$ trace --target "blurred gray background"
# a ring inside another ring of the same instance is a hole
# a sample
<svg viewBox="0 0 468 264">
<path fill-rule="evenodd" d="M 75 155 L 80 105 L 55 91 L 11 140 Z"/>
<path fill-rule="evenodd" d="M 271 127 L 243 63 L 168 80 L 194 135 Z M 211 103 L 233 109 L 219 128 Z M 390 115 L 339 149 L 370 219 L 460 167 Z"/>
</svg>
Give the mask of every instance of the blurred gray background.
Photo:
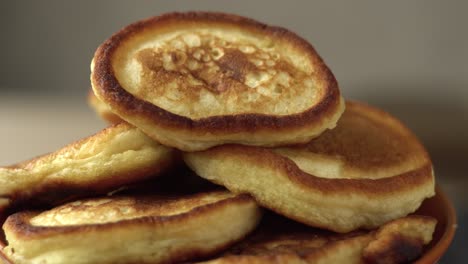
<svg viewBox="0 0 468 264">
<path fill-rule="evenodd" d="M 118 29 L 136 20 L 170 11 L 195 10 L 209 10 L 229 12 L 247 16 L 268 23 L 282 26 L 294 31 L 312 43 L 333 71 L 345 96 L 379 106 L 402 119 L 425 143 L 435 163 L 438 180 L 456 203 L 460 225 L 454 244 L 445 257 L 443 263 L 457 263 L 468 234 L 466 229 L 468 205 L 465 190 L 468 186 L 466 174 L 468 167 L 468 39 L 468 1 L 282 1 L 89 1 L 67 1 L 59 0 L 25 1 L 0 1 L 0 146 L 0 165 L 5 165 L 53 150 L 71 141 L 93 133 L 105 126 L 87 107 L 86 96 L 89 86 L 89 65 L 96 47 Z"/>
</svg>

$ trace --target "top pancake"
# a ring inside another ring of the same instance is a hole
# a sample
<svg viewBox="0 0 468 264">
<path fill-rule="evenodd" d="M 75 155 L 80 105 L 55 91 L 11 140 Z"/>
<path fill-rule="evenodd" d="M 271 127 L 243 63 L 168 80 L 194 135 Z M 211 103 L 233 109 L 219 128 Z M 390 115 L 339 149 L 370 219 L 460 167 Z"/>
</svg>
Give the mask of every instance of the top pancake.
<svg viewBox="0 0 468 264">
<path fill-rule="evenodd" d="M 326 129 L 334 126 L 344 108 L 335 78 L 311 45 L 297 35 L 282 28 L 268 26 L 246 18 L 218 13 L 174 13 L 144 20 L 128 26 L 117 33 L 100 46 L 95 55 L 92 67 L 92 85 L 97 97 L 110 106 L 112 110 L 124 119 L 138 127 L 154 138 L 165 144 L 185 150 L 199 150 L 228 142 L 273 146 L 290 143 L 306 142 Z"/>
</svg>

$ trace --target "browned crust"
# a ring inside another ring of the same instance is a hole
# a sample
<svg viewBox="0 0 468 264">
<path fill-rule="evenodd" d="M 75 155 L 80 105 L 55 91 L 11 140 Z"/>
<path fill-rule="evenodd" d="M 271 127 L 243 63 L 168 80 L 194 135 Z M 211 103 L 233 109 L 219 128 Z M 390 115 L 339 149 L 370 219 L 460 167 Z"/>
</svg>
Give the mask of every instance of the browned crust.
<svg viewBox="0 0 468 264">
<path fill-rule="evenodd" d="M 30 206 L 57 204 L 73 199 L 81 197 L 89 196 L 110 191 L 120 186 L 141 181 L 152 178 L 161 174 L 173 166 L 180 158 L 180 154 L 174 151 L 158 162 L 149 164 L 143 167 L 140 167 L 126 173 L 118 172 L 105 178 L 93 179 L 87 182 L 75 183 L 70 182 L 65 179 L 59 180 L 58 179 L 46 181 L 32 189 L 26 190 L 19 190 L 4 196 L 0 195 L 0 198 L 5 198 L 10 200 L 8 207 L 21 206 L 27 202 Z M 32 167 L 36 163 L 41 162 L 45 159 L 53 159 L 61 154 L 81 145 L 88 140 L 98 136 L 105 136 L 112 129 L 124 126 L 131 126 L 126 123 L 119 123 L 110 126 L 99 132 L 86 138 L 81 139 L 66 146 L 55 152 L 39 156 L 4 168 L 9 169 L 13 169 Z"/>
<path fill-rule="evenodd" d="M 216 146 L 208 150 L 197 152 L 203 155 L 214 157 L 234 157 L 240 160 L 246 160 L 252 163 L 269 168 L 280 171 L 293 182 L 304 188 L 309 188 L 316 189 L 324 194 L 335 193 L 341 192 L 346 194 L 353 193 L 364 193 L 370 196 L 377 194 L 382 195 L 388 194 L 393 195 L 397 192 L 402 192 L 413 189 L 415 187 L 433 181 L 433 165 L 427 152 L 416 136 L 398 120 L 385 111 L 357 101 L 346 101 L 346 109 L 361 109 L 358 111 L 372 116 L 368 118 L 376 119 L 379 118 L 386 119 L 387 125 L 405 135 L 405 139 L 409 141 L 417 147 L 417 151 L 424 161 L 422 164 L 417 164 L 414 169 L 395 176 L 375 179 L 362 178 L 356 179 L 330 178 L 324 178 L 309 174 L 301 170 L 293 160 L 276 153 L 272 149 L 259 147 L 239 145 L 236 144 Z"/>
<path fill-rule="evenodd" d="M 382 169 L 400 162 L 404 162 L 408 159 L 417 157 L 418 162 L 430 162 L 430 157 L 423 145 L 415 135 L 399 120 L 390 114 L 378 108 L 369 105 L 365 103 L 351 100 L 346 100 L 346 108 L 345 112 L 340 119 L 334 129 L 326 131 L 315 139 L 302 145 L 300 144 L 291 147 L 292 150 L 296 149 L 310 151 L 315 154 L 329 156 L 340 155 L 345 167 L 367 170 L 376 169 Z M 357 141 L 355 133 L 352 128 L 342 123 L 351 120 L 360 118 L 365 119 L 369 124 L 360 127 L 365 129 L 365 132 L 357 133 L 360 137 Z M 378 138 L 376 145 L 375 140 L 375 135 L 377 133 L 399 142 L 394 149 L 390 144 L 383 139 Z M 369 144 L 366 143 L 364 148 L 357 147 L 361 141 L 365 141 L 364 137 L 369 135 Z M 350 138 L 355 138 L 351 144 L 346 140 Z M 371 148 L 377 148 L 382 150 L 379 153 Z M 372 159 L 372 155 L 376 155 L 377 159 Z"/>
<path fill-rule="evenodd" d="M 303 171 L 290 159 L 275 153 L 269 149 L 256 147 L 237 145 L 223 145 L 205 151 L 206 155 L 211 156 L 226 156 L 235 157 L 241 160 L 247 160 L 252 163 L 282 172 L 281 174 L 287 176 L 290 180 L 303 188 L 316 190 L 324 194 L 337 193 L 349 194 L 350 193 L 360 193 L 365 194 L 371 197 L 375 195 L 381 196 L 386 194 L 390 195 L 412 189 L 416 186 L 432 181 L 432 165 L 430 162 L 419 168 L 391 177 L 375 179 L 354 179 L 324 178 L 318 177 L 307 173 Z"/>
<path fill-rule="evenodd" d="M 13 169 L 23 168 L 26 166 L 30 163 L 34 162 L 39 159 L 48 155 L 52 153 L 47 153 L 45 154 L 36 156 L 27 160 L 24 160 L 11 165 L 3 166 L 0 168 Z"/>
<path fill-rule="evenodd" d="M 60 180 L 49 181 L 27 192 L 21 191 L 11 194 L 7 197 L 13 202 L 10 206 L 21 206 L 27 202 L 29 206 L 46 205 L 53 205 L 62 203 L 73 199 L 105 193 L 121 186 L 132 183 L 141 182 L 159 175 L 168 170 L 174 163 L 174 155 L 170 155 L 164 160 L 158 163 L 149 164 L 149 166 L 138 168 L 131 172 L 123 173 L 116 173 L 115 175 L 100 179 L 82 183 L 72 183 L 64 179 Z"/>
<path fill-rule="evenodd" d="M 176 215 L 166 216 L 149 216 L 138 218 L 103 224 L 91 224 L 71 226 L 50 227 L 42 226 L 34 226 L 29 224 L 29 220 L 38 212 L 25 212 L 17 213 L 9 217 L 3 226 L 4 230 L 8 229 L 14 232 L 17 239 L 24 240 L 37 240 L 46 239 L 55 236 L 72 235 L 76 234 L 82 236 L 87 233 L 104 232 L 110 232 L 117 229 L 141 228 L 143 226 L 149 226 L 152 228 L 158 228 L 163 229 L 172 226 L 182 226 L 191 219 L 202 217 L 207 214 L 213 213 L 222 208 L 236 204 L 252 203 L 251 197 L 245 194 L 242 194 L 212 203 L 197 207 L 187 212 Z M 180 249 L 163 262 L 165 263 L 172 263 L 176 261 L 183 261 L 208 256 L 225 249 L 234 243 L 240 240 L 248 234 L 237 239 L 232 239 L 220 245 L 205 250 L 191 247 Z M 200 193 L 191 197 L 203 196 L 207 193 Z"/>
<path fill-rule="evenodd" d="M 251 196 L 245 194 L 241 194 L 236 196 L 228 198 L 212 203 L 197 207 L 187 212 L 175 215 L 165 216 L 149 216 L 119 221 L 111 223 L 99 224 L 89 224 L 70 226 L 56 226 L 52 227 L 46 226 L 35 226 L 29 224 L 29 220 L 39 213 L 34 211 L 20 212 L 12 215 L 8 217 L 3 226 L 4 230 L 9 230 L 14 232 L 16 237 L 22 240 L 29 240 L 46 238 L 57 235 L 72 234 L 78 234 L 82 235 L 89 232 L 99 232 L 109 230 L 114 230 L 117 228 L 130 228 L 133 226 L 151 226 L 155 228 L 163 228 L 169 225 L 182 225 L 189 219 L 196 218 L 217 210 L 223 207 L 233 204 L 240 204 L 252 202 Z M 206 195 L 204 192 L 193 196 L 202 196 Z"/>
<path fill-rule="evenodd" d="M 267 25 L 248 18 L 230 14 L 211 12 L 189 12 L 185 13 L 169 13 L 161 16 L 149 18 L 132 24 L 122 29 L 112 36 L 99 47 L 94 56 L 95 66 L 91 77 L 94 84 L 94 88 L 103 100 L 118 112 L 124 112 L 130 115 L 142 117 L 163 127 L 190 130 L 191 132 L 230 133 L 264 130 L 284 130 L 293 128 L 310 127 L 312 123 L 319 127 L 321 121 L 334 115 L 339 107 L 340 101 L 340 93 L 336 79 L 311 44 L 287 29 Z M 180 24 L 185 22 L 192 23 L 202 22 L 215 24 L 233 25 L 252 32 L 266 35 L 278 39 L 286 40 L 297 48 L 303 50 L 305 55 L 309 57 L 316 69 L 317 75 L 325 85 L 323 98 L 320 102 L 303 112 L 286 116 L 259 114 L 244 114 L 213 116 L 195 120 L 172 113 L 157 106 L 137 98 L 125 90 L 116 78 L 112 66 L 112 58 L 119 46 L 132 37 L 152 27 L 165 27 L 175 23 Z"/>
<path fill-rule="evenodd" d="M 409 234 L 407 234 L 408 230 L 399 232 L 401 230 L 386 230 L 385 226 L 375 232 L 374 235 L 375 241 L 369 244 L 362 252 L 362 256 L 366 263 L 408 263 L 418 258 L 423 252 L 423 247 L 431 241 L 424 241 L 424 236 L 416 236 Z M 413 215 L 405 218 L 418 222 L 419 225 L 424 226 L 428 229 L 432 229 L 429 226 L 434 225 L 431 232 L 433 236 L 437 220 L 429 216 Z M 404 218 L 395 220 L 390 223 L 397 224 L 404 224 Z"/>
<path fill-rule="evenodd" d="M 356 246 L 357 243 L 360 251 L 356 256 L 358 259 L 354 259 L 353 263 L 359 259 L 362 263 L 407 263 L 416 259 L 422 254 L 425 243 L 420 233 L 413 237 L 403 229 L 397 229 L 384 236 L 378 236 L 384 231 L 388 232 L 389 227 L 395 223 L 409 221 L 415 223 L 431 225 L 436 221 L 433 217 L 413 215 L 404 218 L 398 219 L 383 225 L 379 229 L 366 232 L 358 231 L 345 234 L 324 233 L 320 230 L 301 227 L 297 223 L 294 229 L 286 227 L 279 222 L 272 225 L 270 229 L 265 229 L 254 234 L 211 262 L 206 263 L 259 263 L 316 263 L 333 254 L 340 254 L 343 248 Z M 318 237 L 324 240 L 323 245 L 307 245 L 307 241 L 312 241 Z M 369 244 L 377 241 L 379 245 L 369 249 Z M 276 246 L 269 246 L 269 242 L 275 242 Z M 297 243 L 290 243 L 294 239 Z M 282 237 L 283 233 L 287 235 Z"/>
<path fill-rule="evenodd" d="M 400 234 L 394 234 L 389 241 L 388 245 L 382 248 L 377 251 L 371 252 L 363 251 L 363 258 L 366 263 L 379 263 L 383 264 L 388 263 L 388 264 L 395 263 L 407 263 L 418 258 L 421 254 L 423 249 L 423 243 L 420 239 L 416 239 L 404 236 Z"/>
</svg>

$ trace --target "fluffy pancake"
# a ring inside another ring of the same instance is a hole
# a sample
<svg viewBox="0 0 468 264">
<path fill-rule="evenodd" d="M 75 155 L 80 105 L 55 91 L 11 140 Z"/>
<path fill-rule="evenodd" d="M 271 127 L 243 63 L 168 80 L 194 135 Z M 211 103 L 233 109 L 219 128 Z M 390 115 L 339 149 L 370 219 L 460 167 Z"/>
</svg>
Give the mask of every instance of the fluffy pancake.
<svg viewBox="0 0 468 264">
<path fill-rule="evenodd" d="M 431 160 L 424 148 L 413 134 L 394 117 L 376 108 L 357 102 L 348 102 L 345 111 L 335 129 L 327 131 L 318 138 L 306 144 L 284 148 L 270 149 L 237 145 L 224 145 L 203 151 L 183 154 L 185 161 L 200 176 L 218 184 L 223 185 L 233 192 L 248 192 L 262 205 L 290 218 L 306 224 L 340 232 L 346 232 L 359 228 L 375 228 L 386 222 L 406 215 L 416 210 L 425 198 L 433 196 L 435 185 Z"/>
<path fill-rule="evenodd" d="M 274 146 L 307 142 L 328 128 L 334 127 L 345 107 L 334 76 L 310 44 L 295 34 L 283 28 L 269 26 L 250 19 L 228 14 L 200 12 L 184 13 L 173 13 L 137 22 L 122 29 L 102 44 L 96 52 L 91 65 L 91 75 L 92 87 L 97 97 L 110 107 L 112 111 L 128 122 L 140 128 L 147 134 L 161 143 L 187 151 L 201 150 L 225 143 L 237 143 L 249 145 Z"/>
<path fill-rule="evenodd" d="M 123 120 L 117 115 L 113 113 L 109 106 L 104 103 L 95 96 L 93 91 L 91 89 L 88 93 L 88 97 L 87 98 L 88 104 L 101 118 L 112 124 L 119 123 L 123 122 Z"/>
<path fill-rule="evenodd" d="M 268 216 L 263 219 L 258 230 L 246 239 L 230 249 L 220 256 L 204 263 L 209 264 L 225 264 L 234 263 L 247 264 L 302 263 L 351 263 L 408 263 L 418 258 L 423 251 L 423 246 L 431 242 L 436 223 L 434 218 L 422 216 L 410 216 L 392 221 L 383 225 L 377 230 L 365 232 L 357 231 L 342 235 L 312 228 L 275 216 Z"/>
<path fill-rule="evenodd" d="M 0 168 L 0 206 L 5 208 L 12 203 L 18 203 L 25 201 L 36 203 L 58 203 L 64 199 L 79 195 L 108 191 L 129 183 L 142 180 L 161 174 L 175 161 L 177 156 L 175 150 L 164 146 L 154 141 L 139 130 L 128 124 L 122 123 L 108 128 L 94 135 L 71 144 L 53 153 L 11 166 Z"/>
<path fill-rule="evenodd" d="M 242 238 L 255 228 L 261 217 L 260 209 L 249 195 L 236 195 L 226 191 L 216 191 L 184 196 L 159 195 L 143 196 L 114 196 L 76 201 L 42 212 L 22 212 L 11 215 L 3 226 L 8 244 L 2 251 L 16 263 L 71 263 L 168 263 L 206 256 L 216 253 Z"/>
</svg>

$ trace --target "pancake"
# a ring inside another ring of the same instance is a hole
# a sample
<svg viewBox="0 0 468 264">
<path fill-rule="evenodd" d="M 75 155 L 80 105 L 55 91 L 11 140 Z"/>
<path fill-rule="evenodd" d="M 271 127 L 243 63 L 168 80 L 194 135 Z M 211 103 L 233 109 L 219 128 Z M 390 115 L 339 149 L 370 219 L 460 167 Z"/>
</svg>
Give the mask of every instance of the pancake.
<svg viewBox="0 0 468 264">
<path fill-rule="evenodd" d="M 172 13 L 139 21 L 124 28 L 105 41 L 96 51 L 91 66 L 92 72 L 91 77 L 92 87 L 97 97 L 110 107 L 112 111 L 126 121 L 141 129 L 151 137 L 163 144 L 187 151 L 201 150 L 226 143 L 237 143 L 249 145 L 270 146 L 307 142 L 328 128 L 334 127 L 345 106 L 339 91 L 336 79 L 312 46 L 302 38 L 285 29 L 266 25 L 247 18 L 227 14 L 204 12 L 183 13 Z"/>
<path fill-rule="evenodd" d="M 14 214 L 9 217 L 3 226 L 8 244 L 2 251 L 16 264 L 30 263 L 148 263 L 169 263 L 211 255 L 222 250 L 241 239 L 254 229 L 261 217 L 261 211 L 254 201 L 247 195 L 236 195 L 226 191 L 214 191 L 185 196 L 158 195 L 142 196 L 114 196 L 76 201 L 42 212 L 27 211 Z"/>
<path fill-rule="evenodd" d="M 318 138 L 306 144 L 274 149 L 236 145 L 218 146 L 208 150 L 184 154 L 184 160 L 199 176 L 224 186 L 235 193 L 250 193 L 261 205 L 288 217 L 311 226 L 319 227 L 339 232 L 347 232 L 360 228 L 375 228 L 386 222 L 414 212 L 425 198 L 433 196 L 435 185 L 432 164 L 427 152 L 415 136 L 401 123 L 395 118 L 379 109 L 357 102 L 347 102 L 346 110 L 335 129 L 327 131 Z"/>
<path fill-rule="evenodd" d="M 123 120 L 117 115 L 113 113 L 109 106 L 104 103 L 95 96 L 93 90 L 92 92 L 92 88 L 88 93 L 88 97 L 87 98 L 88 104 L 96 113 L 99 116 L 104 120 L 111 124 L 114 124 L 123 122 Z"/>
<path fill-rule="evenodd" d="M 139 130 L 128 124 L 122 123 L 110 127 L 92 136 L 73 143 L 53 153 L 7 167 L 0 168 L 0 206 L 4 209 L 12 204 L 17 204 L 25 202 L 29 204 L 42 204 L 59 203 L 65 199 L 77 196 L 106 192 L 127 184 L 157 176 L 164 172 L 176 161 L 178 156 L 175 150 L 164 146 L 154 141 Z"/>
<path fill-rule="evenodd" d="M 430 217 L 413 215 L 386 223 L 377 230 L 369 231 L 357 231 L 346 234 L 337 234 L 305 226 L 276 216 L 265 217 L 262 221 L 258 230 L 246 239 L 225 252 L 220 256 L 201 263 L 208 264 L 224 264 L 237 263 L 241 264 L 310 263 L 351 263 L 409 263 L 417 259 L 423 251 L 423 246 L 430 242 L 436 225 L 436 219 Z"/>
</svg>

